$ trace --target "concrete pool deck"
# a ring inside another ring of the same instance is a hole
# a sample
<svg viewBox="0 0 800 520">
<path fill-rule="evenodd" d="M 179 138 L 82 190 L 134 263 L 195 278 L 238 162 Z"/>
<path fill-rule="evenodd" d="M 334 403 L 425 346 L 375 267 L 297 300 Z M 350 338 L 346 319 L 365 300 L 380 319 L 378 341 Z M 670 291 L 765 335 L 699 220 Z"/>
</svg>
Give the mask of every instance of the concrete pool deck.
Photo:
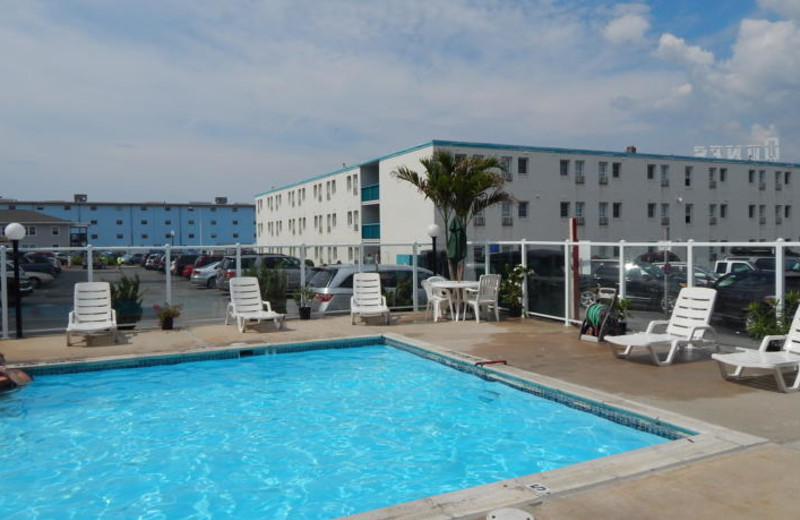
<svg viewBox="0 0 800 520">
<path fill-rule="evenodd" d="M 186 352 L 228 347 L 264 345 L 388 333 L 439 346 L 444 349 L 486 359 L 505 359 L 511 368 L 529 372 L 714 425 L 760 438 L 743 447 L 689 461 L 676 460 L 651 471 L 646 465 L 639 473 L 613 477 L 542 497 L 538 501 L 521 499 L 516 507 L 532 512 L 538 520 L 560 519 L 751 518 L 797 518 L 796 490 L 800 490 L 800 394 L 779 394 L 771 377 L 761 378 L 747 385 L 725 382 L 706 353 L 661 368 L 650 365 L 646 356 L 629 362 L 614 358 L 606 345 L 578 341 L 577 329 L 564 327 L 562 323 L 533 319 L 482 323 L 466 322 L 425 322 L 421 313 L 397 314 L 393 325 L 351 325 L 349 316 L 287 322 L 285 330 L 277 331 L 270 321 L 242 334 L 233 326 L 179 323 L 177 331 L 139 330 L 122 333 L 122 341 L 116 346 L 107 335 L 91 338 L 89 347 L 80 341 L 68 348 L 63 334 L 0 341 L 0 348 L 10 365 L 28 365 L 123 356 Z M 370 518 L 478 519 L 485 515 L 455 515 L 440 503 L 433 502 L 425 516 L 403 514 L 399 508 L 390 514 Z M 617 475 L 615 465 L 598 459 L 593 470 Z M 459 494 L 450 494 L 452 500 L 458 500 Z"/>
</svg>

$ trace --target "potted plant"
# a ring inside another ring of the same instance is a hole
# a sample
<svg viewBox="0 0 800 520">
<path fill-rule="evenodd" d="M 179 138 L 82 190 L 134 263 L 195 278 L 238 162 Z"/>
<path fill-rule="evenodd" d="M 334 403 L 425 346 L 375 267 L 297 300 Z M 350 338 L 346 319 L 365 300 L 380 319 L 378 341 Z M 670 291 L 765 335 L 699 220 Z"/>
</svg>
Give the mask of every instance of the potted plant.
<svg viewBox="0 0 800 520">
<path fill-rule="evenodd" d="M 116 312 L 117 316 L 118 329 L 133 329 L 136 323 L 141 319 L 143 311 L 142 306 L 143 295 L 144 293 L 141 289 L 139 276 L 137 275 L 130 277 L 122 275 L 119 280 L 110 282 L 110 288 L 112 305 Z"/>
<path fill-rule="evenodd" d="M 519 317 L 522 315 L 523 303 L 523 284 L 525 277 L 534 271 L 519 264 L 510 270 L 506 264 L 506 272 L 501 280 L 499 290 L 499 298 L 500 304 L 508 309 L 509 316 L 514 317 Z"/>
<path fill-rule="evenodd" d="M 784 307 L 779 318 L 777 311 L 777 301 L 773 298 L 769 298 L 750 302 L 746 308 L 745 327 L 747 335 L 752 338 L 759 339 L 769 335 L 783 335 L 788 334 L 793 317 L 800 302 L 800 292 L 790 291 L 785 293 Z M 777 350 L 781 347 L 774 344 L 769 346 L 767 350 Z"/>
<path fill-rule="evenodd" d="M 174 327 L 174 319 L 181 315 L 182 304 L 172 304 L 166 303 L 162 306 L 157 304 L 152 306 L 155 312 L 161 326 L 162 330 L 172 330 Z"/>
<path fill-rule="evenodd" d="M 617 330 L 611 333 L 620 335 L 627 333 L 627 318 L 632 317 L 631 308 L 631 301 L 627 298 L 616 298 L 612 307 L 612 311 L 615 313 Z"/>
<path fill-rule="evenodd" d="M 308 285 L 297 288 L 293 294 L 293 298 L 298 306 L 300 319 L 307 320 L 311 318 L 311 308 L 310 303 L 314 296 L 314 292 Z"/>
</svg>

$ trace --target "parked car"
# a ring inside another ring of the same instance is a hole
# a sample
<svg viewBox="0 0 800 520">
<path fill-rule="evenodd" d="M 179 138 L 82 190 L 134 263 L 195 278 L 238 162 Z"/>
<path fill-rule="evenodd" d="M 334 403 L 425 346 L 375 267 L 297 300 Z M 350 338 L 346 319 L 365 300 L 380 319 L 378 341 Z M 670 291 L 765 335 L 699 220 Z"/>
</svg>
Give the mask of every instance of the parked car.
<svg viewBox="0 0 800 520">
<path fill-rule="evenodd" d="M 221 261 L 216 261 L 201 267 L 196 267 L 194 268 L 190 277 L 190 281 L 195 284 L 211 289 L 216 287 L 217 281 L 217 269 Z"/>
<path fill-rule="evenodd" d="M 659 263 L 652 264 L 657 267 L 667 274 L 667 276 L 682 284 L 687 283 L 688 279 L 687 275 L 688 267 L 686 263 L 672 262 L 667 264 Z M 693 266 L 694 278 L 694 286 L 703 287 L 710 287 L 719 279 L 719 275 L 699 266 Z"/>
<path fill-rule="evenodd" d="M 25 257 L 36 257 L 35 261 L 39 262 L 43 258 L 50 262 L 54 266 L 56 276 L 62 272 L 62 266 L 60 260 L 56 257 L 55 253 L 47 252 L 36 251 L 34 252 L 26 253 Z"/>
<path fill-rule="evenodd" d="M 730 273 L 720 278 L 713 286 L 717 291 L 713 318 L 734 321 L 744 324 L 744 319 L 746 315 L 746 308 L 750 302 L 761 300 L 775 296 L 775 271 L 754 270 L 756 271 L 742 271 Z M 784 285 L 785 291 L 800 291 L 800 272 L 785 272 L 784 277 Z"/>
<path fill-rule="evenodd" d="M 681 287 L 681 281 L 665 277 L 660 268 L 645 262 L 627 262 L 624 267 L 625 271 L 626 298 L 630 300 L 631 306 L 643 309 L 654 309 L 667 310 L 671 309 Z M 612 287 L 617 289 L 619 294 L 619 261 L 615 259 L 607 260 L 591 260 L 591 276 L 581 278 L 581 304 L 585 307 L 596 301 L 596 291 L 598 287 Z M 665 299 L 665 288 L 667 295 Z"/>
<path fill-rule="evenodd" d="M 15 292 L 15 282 L 13 265 L 7 264 L 6 278 L 7 282 L 6 287 L 7 287 L 8 301 L 9 305 L 15 305 L 15 300 L 14 296 Z M 20 296 L 23 297 L 27 296 L 33 293 L 34 289 L 27 274 L 21 269 L 19 274 L 20 284 Z"/>
<path fill-rule="evenodd" d="M 299 258 L 281 254 L 268 253 L 268 254 L 246 254 L 241 255 L 241 267 L 243 276 L 252 269 L 259 269 L 262 264 L 265 264 L 268 269 L 282 269 L 286 272 L 287 278 L 287 292 L 291 293 L 300 286 L 300 274 L 301 262 Z M 229 292 L 229 280 L 236 275 L 236 255 L 230 255 L 224 257 L 218 267 L 217 282 L 217 288 L 225 292 Z"/>
<path fill-rule="evenodd" d="M 224 257 L 217 255 L 199 255 L 192 264 L 186 265 L 183 270 L 182 275 L 184 278 L 189 279 L 195 269 L 203 267 L 211 263 L 215 263 L 221 260 Z"/>
<path fill-rule="evenodd" d="M 199 255 L 195 254 L 179 254 L 171 260 L 170 272 L 174 275 L 182 276 L 183 274 L 184 267 L 194 264 Z"/>
<path fill-rule="evenodd" d="M 353 275 L 359 272 L 359 266 L 352 264 L 338 264 L 326 266 L 317 267 L 308 284 L 314 293 L 314 297 L 311 303 L 311 311 L 315 314 L 323 314 L 339 312 L 349 312 L 353 283 Z M 413 279 L 413 267 L 405 265 L 387 265 L 380 264 L 376 267 L 380 274 L 382 290 L 394 297 L 387 298 L 389 305 L 410 306 L 411 292 L 411 283 Z M 423 307 L 428 303 L 425 291 L 420 283 L 434 274 L 430 271 L 419 267 L 418 284 L 416 288 L 419 305 Z M 361 270 L 366 272 L 375 270 L 375 265 Z M 404 285 L 409 294 L 402 294 Z"/>
<path fill-rule="evenodd" d="M 28 272 L 40 272 L 48 274 L 54 277 L 60 272 L 60 266 L 57 270 L 52 260 L 45 256 L 36 255 L 29 253 L 21 255 L 20 262 L 20 268 Z"/>
<path fill-rule="evenodd" d="M 35 290 L 48 285 L 52 283 L 56 278 L 50 274 L 45 272 L 35 271 L 26 271 L 24 272 L 28 279 L 32 288 Z"/>
</svg>

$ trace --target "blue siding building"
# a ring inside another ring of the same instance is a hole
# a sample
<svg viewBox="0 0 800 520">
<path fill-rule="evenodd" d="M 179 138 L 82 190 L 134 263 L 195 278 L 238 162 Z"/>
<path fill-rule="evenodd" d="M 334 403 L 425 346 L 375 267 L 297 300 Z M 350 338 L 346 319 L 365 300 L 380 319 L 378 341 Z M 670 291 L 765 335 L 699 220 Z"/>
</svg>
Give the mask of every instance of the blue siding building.
<svg viewBox="0 0 800 520">
<path fill-rule="evenodd" d="M 166 244 L 186 246 L 201 246 L 226 245 L 238 243 L 249 244 L 255 242 L 255 204 L 228 203 L 227 198 L 219 197 L 212 203 L 201 202 L 181 203 L 153 202 L 129 203 L 101 202 L 88 201 L 86 195 L 74 195 L 74 201 L 19 201 L 11 199 L 0 199 L 0 210 L 30 210 L 69 221 L 73 224 L 70 235 L 70 246 L 92 245 L 110 248 L 123 248 L 133 246 L 162 246 Z"/>
</svg>

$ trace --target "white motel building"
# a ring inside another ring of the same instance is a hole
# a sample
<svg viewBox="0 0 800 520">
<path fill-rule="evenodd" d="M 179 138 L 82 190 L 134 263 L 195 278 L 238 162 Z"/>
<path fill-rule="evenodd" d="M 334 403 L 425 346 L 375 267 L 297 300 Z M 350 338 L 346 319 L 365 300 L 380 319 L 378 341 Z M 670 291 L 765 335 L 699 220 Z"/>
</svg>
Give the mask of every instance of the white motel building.
<svg viewBox="0 0 800 520">
<path fill-rule="evenodd" d="M 579 239 L 597 241 L 658 241 L 667 238 L 676 241 L 772 241 L 778 238 L 798 240 L 800 225 L 793 203 L 800 192 L 800 164 L 637 153 L 632 146 L 625 153 L 435 140 L 256 195 L 256 237 L 259 246 L 288 248 L 295 255 L 300 244 L 308 245 L 307 256 L 316 263 L 356 262 L 360 243 L 364 245 L 364 256 L 371 255 L 388 264 L 397 261 L 396 256 L 410 251 L 380 245 L 387 244 L 431 243 L 426 229 L 434 222 L 443 227 L 434 208 L 413 186 L 391 176 L 401 165 L 424 174 L 420 159 L 431 156 L 435 150 L 448 150 L 456 156 L 497 156 L 505 166 L 506 189 L 517 201 L 489 208 L 471 222 L 467 235 L 472 242 L 527 240 L 565 240 L 568 236 L 568 218 L 577 217 Z"/>
</svg>

